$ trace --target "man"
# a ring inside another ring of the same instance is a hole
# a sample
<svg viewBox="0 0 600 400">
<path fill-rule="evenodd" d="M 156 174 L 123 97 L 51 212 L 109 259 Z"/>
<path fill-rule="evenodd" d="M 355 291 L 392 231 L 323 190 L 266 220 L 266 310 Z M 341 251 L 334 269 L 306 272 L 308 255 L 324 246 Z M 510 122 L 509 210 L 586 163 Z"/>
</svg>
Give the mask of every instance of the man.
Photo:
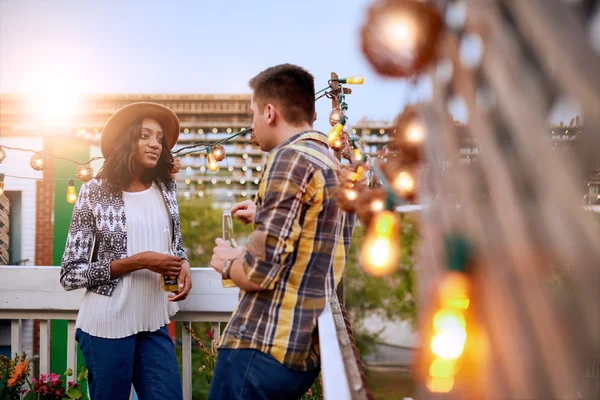
<svg viewBox="0 0 600 400">
<path fill-rule="evenodd" d="M 242 223 L 254 223 L 255 230 L 250 236 L 245 249 L 234 249 L 218 238 L 210 266 L 234 281 L 241 290 L 239 303 L 222 337 L 209 399 L 298 399 L 309 389 L 319 373 L 319 357 L 317 320 L 340 280 L 344 269 L 355 217 L 342 211 L 332 199 L 338 183 L 336 171 L 340 164 L 329 151 L 326 135 L 312 130 L 315 111 L 314 77 L 299 66 L 285 64 L 266 69 L 249 82 L 253 92 L 251 107 L 253 115 L 253 129 L 261 149 L 269 154 L 255 203 L 248 201 L 236 205 L 231 211 Z"/>
</svg>

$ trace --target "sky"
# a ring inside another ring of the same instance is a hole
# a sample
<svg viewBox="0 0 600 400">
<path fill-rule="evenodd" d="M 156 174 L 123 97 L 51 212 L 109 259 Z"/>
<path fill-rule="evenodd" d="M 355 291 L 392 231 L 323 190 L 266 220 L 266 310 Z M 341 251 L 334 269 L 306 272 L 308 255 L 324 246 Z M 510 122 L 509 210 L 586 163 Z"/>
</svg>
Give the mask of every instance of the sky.
<svg viewBox="0 0 600 400">
<path fill-rule="evenodd" d="M 364 116 L 373 119 L 393 120 L 407 101 L 426 98 L 429 92 L 426 83 L 413 88 L 402 80 L 383 79 L 375 73 L 361 52 L 360 29 L 366 17 L 366 10 L 373 0 L 270 0 L 41 0 L 0 0 L 0 93 L 31 92 L 37 87 L 51 83 L 56 87 L 86 93 L 249 93 L 248 80 L 263 69 L 281 63 L 295 63 L 307 69 L 315 76 L 316 90 L 326 87 L 332 70 L 343 76 L 362 74 L 365 78 L 365 85 L 353 87 L 353 94 L 347 97 L 349 119 L 352 123 Z M 330 100 L 323 99 L 317 104 L 318 122 L 324 123 L 331 108 Z M 563 107 L 555 120 L 570 119 L 575 111 L 573 103 Z M 456 110 L 455 119 L 464 120 L 466 113 Z"/>
</svg>

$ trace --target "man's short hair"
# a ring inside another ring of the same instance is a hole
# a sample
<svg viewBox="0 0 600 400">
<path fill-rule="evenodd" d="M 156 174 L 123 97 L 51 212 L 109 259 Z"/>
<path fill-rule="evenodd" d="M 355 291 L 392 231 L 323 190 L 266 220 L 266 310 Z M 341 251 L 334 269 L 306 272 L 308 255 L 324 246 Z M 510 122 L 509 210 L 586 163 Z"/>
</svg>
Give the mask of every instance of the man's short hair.
<svg viewBox="0 0 600 400">
<path fill-rule="evenodd" d="M 260 110 L 264 110 L 265 105 L 270 103 L 276 105 L 285 120 L 291 125 L 300 125 L 304 123 L 312 124 L 314 120 L 315 110 L 315 99 L 314 76 L 304 69 L 298 66 L 290 64 L 282 64 L 267 69 L 261 72 L 249 81 L 249 85 L 254 92 L 254 100 L 257 104 Z"/>
</svg>

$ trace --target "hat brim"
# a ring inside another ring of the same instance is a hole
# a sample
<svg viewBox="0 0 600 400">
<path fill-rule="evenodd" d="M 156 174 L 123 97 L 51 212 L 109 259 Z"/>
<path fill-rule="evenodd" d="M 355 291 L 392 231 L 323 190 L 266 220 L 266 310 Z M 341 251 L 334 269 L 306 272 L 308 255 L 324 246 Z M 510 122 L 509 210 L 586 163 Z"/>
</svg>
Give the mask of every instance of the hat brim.
<svg viewBox="0 0 600 400">
<path fill-rule="evenodd" d="M 141 118 L 151 118 L 156 120 L 161 126 L 169 149 L 173 148 L 177 142 L 180 131 L 180 124 L 179 119 L 175 113 L 167 107 L 158 103 L 146 102 L 138 102 L 124 106 L 113 114 L 104 126 L 101 136 L 101 149 L 102 153 L 105 158 L 110 152 L 116 141 L 120 139 L 124 133 L 125 129 L 132 123 Z"/>
</svg>

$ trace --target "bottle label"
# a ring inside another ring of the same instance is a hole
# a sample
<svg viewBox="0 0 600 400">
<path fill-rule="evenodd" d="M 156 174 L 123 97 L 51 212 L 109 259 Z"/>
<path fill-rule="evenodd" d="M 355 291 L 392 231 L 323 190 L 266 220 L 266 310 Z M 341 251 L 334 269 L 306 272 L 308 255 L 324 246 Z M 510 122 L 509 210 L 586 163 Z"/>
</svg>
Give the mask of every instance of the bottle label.
<svg viewBox="0 0 600 400">
<path fill-rule="evenodd" d="M 170 286 L 174 285 L 176 286 L 178 285 L 178 281 L 177 276 L 173 277 L 171 277 L 167 275 L 163 275 L 163 282 L 164 286 Z"/>
</svg>

